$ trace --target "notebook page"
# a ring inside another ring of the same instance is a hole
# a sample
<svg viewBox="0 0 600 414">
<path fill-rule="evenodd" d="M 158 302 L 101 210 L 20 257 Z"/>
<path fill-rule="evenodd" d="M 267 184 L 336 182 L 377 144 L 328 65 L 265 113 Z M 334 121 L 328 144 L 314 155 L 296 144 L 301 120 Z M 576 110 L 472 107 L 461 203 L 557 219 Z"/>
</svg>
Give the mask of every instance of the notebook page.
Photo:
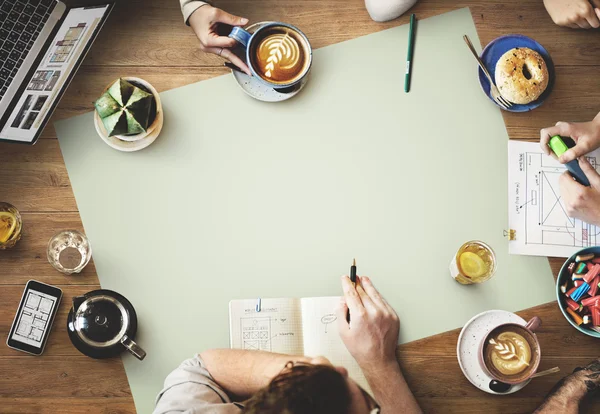
<svg viewBox="0 0 600 414">
<path fill-rule="evenodd" d="M 230 318 L 230 347 L 235 349 L 258 350 L 297 355 L 303 355 L 302 323 L 301 319 L 300 300 L 293 298 L 282 298 L 278 299 L 261 299 L 261 312 L 256 312 L 257 299 L 239 300 L 233 300 L 229 302 Z"/>
<path fill-rule="evenodd" d="M 304 339 L 304 354 L 308 356 L 324 356 L 330 360 L 333 365 L 338 366 L 342 366 L 346 368 L 351 378 L 355 380 L 358 384 L 370 393 L 370 388 L 360 368 L 345 346 L 340 337 L 338 331 L 337 319 L 335 311 L 340 301 L 340 297 L 318 297 L 314 298 L 305 298 L 301 299 L 302 316 Z"/>
</svg>

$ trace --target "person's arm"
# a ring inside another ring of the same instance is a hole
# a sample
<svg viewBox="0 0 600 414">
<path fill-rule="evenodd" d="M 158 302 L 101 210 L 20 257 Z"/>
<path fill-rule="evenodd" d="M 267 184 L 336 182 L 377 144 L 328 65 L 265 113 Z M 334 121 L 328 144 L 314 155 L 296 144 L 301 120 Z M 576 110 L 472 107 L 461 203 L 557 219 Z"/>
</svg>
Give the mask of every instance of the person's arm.
<svg viewBox="0 0 600 414">
<path fill-rule="evenodd" d="M 560 194 L 564 203 L 565 209 L 568 216 L 574 218 L 579 219 L 587 223 L 600 226 L 600 176 L 585 157 L 581 157 L 578 161 L 580 166 L 590 183 L 589 187 L 584 186 L 580 183 L 576 182 L 569 172 L 563 173 L 559 178 L 559 184 Z"/>
<path fill-rule="evenodd" d="M 270 381 L 282 371 L 288 361 L 298 361 L 309 363 L 311 359 L 301 356 L 294 356 L 261 351 L 253 351 L 230 349 L 213 349 L 201 353 L 200 355 L 214 380 L 231 396 L 238 401 L 246 399 L 269 384 Z"/>
<path fill-rule="evenodd" d="M 250 76 L 252 74 L 244 61 L 234 54 L 231 48 L 235 46 L 237 42 L 222 33 L 221 26 L 242 26 L 248 24 L 248 19 L 232 15 L 205 2 L 196 0 L 180 0 L 181 7 L 185 22 L 192 28 L 200 42 L 200 48 L 203 52 L 215 54 L 228 60 Z"/>
<path fill-rule="evenodd" d="M 209 3 L 203 1 L 197 0 L 180 0 L 180 5 L 181 9 L 184 19 L 185 24 L 189 26 L 189 19 L 192 14 L 199 8 Z"/>
<path fill-rule="evenodd" d="M 383 413 L 403 413 L 410 414 L 422 412 L 406 382 L 396 359 L 396 352 L 399 330 L 399 318 L 394 310 L 377 291 L 369 278 L 364 276 L 358 277 L 355 287 L 347 276 L 342 276 L 342 283 L 344 297 L 337 312 L 337 319 L 341 338 L 350 352 L 361 368 L 374 394 L 375 398 L 380 405 Z M 345 317 L 350 311 L 350 323 Z"/>
<path fill-rule="evenodd" d="M 600 0 L 544 0 L 544 4 L 548 12 L 554 23 L 558 25 L 577 29 L 578 28 L 587 29 L 600 27 Z"/>
</svg>

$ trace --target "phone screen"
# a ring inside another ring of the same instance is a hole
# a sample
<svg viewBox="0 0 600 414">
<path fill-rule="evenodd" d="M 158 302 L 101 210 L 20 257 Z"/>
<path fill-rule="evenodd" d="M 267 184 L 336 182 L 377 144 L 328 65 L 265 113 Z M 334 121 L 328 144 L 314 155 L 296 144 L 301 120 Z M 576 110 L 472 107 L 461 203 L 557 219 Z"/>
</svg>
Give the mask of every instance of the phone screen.
<svg viewBox="0 0 600 414">
<path fill-rule="evenodd" d="M 25 299 L 16 320 L 15 329 L 10 339 L 38 348 L 43 348 L 43 341 L 51 322 L 54 309 L 57 305 L 58 298 L 42 292 L 30 288 L 26 293 Z"/>
</svg>

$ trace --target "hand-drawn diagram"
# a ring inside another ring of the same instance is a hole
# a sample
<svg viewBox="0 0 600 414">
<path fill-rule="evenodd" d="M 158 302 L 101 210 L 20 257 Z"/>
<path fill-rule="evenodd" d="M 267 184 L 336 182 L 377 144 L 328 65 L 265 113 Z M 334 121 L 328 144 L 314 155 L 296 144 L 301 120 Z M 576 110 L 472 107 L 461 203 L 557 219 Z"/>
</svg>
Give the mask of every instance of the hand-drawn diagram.
<svg viewBox="0 0 600 414">
<path fill-rule="evenodd" d="M 538 153 L 526 153 L 526 160 L 525 164 L 527 180 L 526 181 L 524 206 L 526 217 L 525 244 L 537 244 L 582 247 L 596 245 L 597 236 L 599 232 L 596 227 L 572 218 L 567 215 L 563 200 L 561 198 L 558 185 L 558 178 L 566 170 L 563 166 L 544 154 Z M 595 157 L 588 158 L 593 167 L 597 167 L 597 161 Z"/>
<path fill-rule="evenodd" d="M 337 320 L 337 316 L 334 314 L 326 314 L 321 318 L 321 322 L 325 325 L 325 333 L 327 333 L 327 326 Z"/>
<path fill-rule="evenodd" d="M 44 333 L 47 327 L 48 322 L 54 306 L 55 300 L 52 296 L 45 297 L 31 290 L 28 294 L 15 332 L 13 338 L 22 342 L 39 347 L 41 345 Z"/>
<path fill-rule="evenodd" d="M 568 256 L 578 249 L 598 244 L 600 231 L 597 227 L 569 217 L 559 191 L 559 177 L 566 171 L 565 167 L 552 158 L 542 153 L 537 143 L 511 142 L 511 151 L 509 160 L 511 193 L 510 198 L 509 227 L 516 230 L 516 240 L 519 247 L 515 253 L 524 254 L 540 254 Z M 598 160 L 596 154 L 592 153 L 587 158 L 594 168 L 598 169 Z"/>
<path fill-rule="evenodd" d="M 240 320 L 241 324 L 242 340 L 242 349 L 253 350 L 271 351 L 272 346 L 271 341 L 271 317 L 242 317 Z"/>
</svg>

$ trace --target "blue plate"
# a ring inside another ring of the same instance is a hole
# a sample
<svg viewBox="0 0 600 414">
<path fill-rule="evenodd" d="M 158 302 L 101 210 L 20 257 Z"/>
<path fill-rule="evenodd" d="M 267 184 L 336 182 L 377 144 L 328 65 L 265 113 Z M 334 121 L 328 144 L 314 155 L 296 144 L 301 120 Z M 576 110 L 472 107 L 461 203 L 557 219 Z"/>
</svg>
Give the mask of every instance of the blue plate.
<svg viewBox="0 0 600 414">
<path fill-rule="evenodd" d="M 491 75 L 492 79 L 495 79 L 495 71 L 496 65 L 501 56 L 509 50 L 517 47 L 528 48 L 536 51 L 542 56 L 546 63 L 549 74 L 549 82 L 547 87 L 543 94 L 536 100 L 527 104 L 515 104 L 506 111 L 515 112 L 525 112 L 530 111 L 540 106 L 550 94 L 554 84 L 555 74 L 553 62 L 549 54 L 543 46 L 531 38 L 521 35 L 507 35 L 495 39 L 486 46 L 482 53 L 481 58 Z M 490 84 L 480 67 L 478 71 L 480 84 L 484 92 L 494 104 L 500 107 L 491 96 L 490 91 Z"/>
<path fill-rule="evenodd" d="M 565 310 L 566 306 L 565 295 L 560 290 L 560 285 L 571 278 L 570 272 L 568 270 L 568 265 L 575 261 L 575 257 L 578 255 L 583 255 L 591 253 L 595 254 L 597 258 L 600 257 L 600 246 L 591 247 L 585 248 L 572 255 L 563 265 L 558 275 L 556 288 L 558 304 L 561 311 L 569 323 L 577 330 L 589 336 L 600 338 L 600 333 L 593 330 L 589 329 L 584 326 L 579 326 L 575 323 L 573 321 L 570 315 Z"/>
</svg>

